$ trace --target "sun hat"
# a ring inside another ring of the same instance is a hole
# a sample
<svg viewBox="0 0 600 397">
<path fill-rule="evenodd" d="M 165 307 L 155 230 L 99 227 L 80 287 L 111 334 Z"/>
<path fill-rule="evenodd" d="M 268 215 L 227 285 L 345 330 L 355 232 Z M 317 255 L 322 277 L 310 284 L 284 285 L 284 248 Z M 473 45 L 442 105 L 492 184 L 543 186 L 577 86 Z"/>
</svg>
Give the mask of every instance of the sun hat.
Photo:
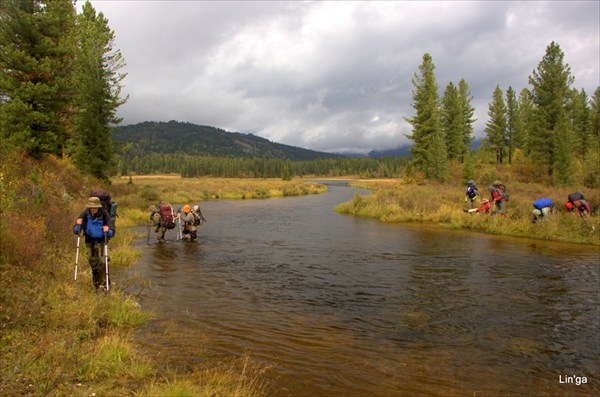
<svg viewBox="0 0 600 397">
<path fill-rule="evenodd" d="M 99 198 L 97 197 L 91 197 L 88 199 L 87 208 L 102 208 L 102 205 Z"/>
</svg>

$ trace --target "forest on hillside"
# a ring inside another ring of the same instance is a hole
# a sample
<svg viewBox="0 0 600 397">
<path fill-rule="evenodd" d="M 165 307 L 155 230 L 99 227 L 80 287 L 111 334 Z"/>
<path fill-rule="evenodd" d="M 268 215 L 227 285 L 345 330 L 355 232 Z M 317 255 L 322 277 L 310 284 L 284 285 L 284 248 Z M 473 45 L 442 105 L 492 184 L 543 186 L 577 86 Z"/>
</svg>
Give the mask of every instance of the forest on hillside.
<svg viewBox="0 0 600 397">
<path fill-rule="evenodd" d="M 224 131 L 216 127 L 195 125 L 191 123 L 172 121 L 168 122 L 146 122 L 120 127 L 115 127 L 113 131 L 113 140 L 126 146 L 119 154 L 127 159 L 152 153 L 177 153 L 198 156 L 237 158 L 274 158 L 297 161 L 342 157 L 339 155 L 315 151 L 293 146 L 276 143 L 255 135 Z"/>
</svg>

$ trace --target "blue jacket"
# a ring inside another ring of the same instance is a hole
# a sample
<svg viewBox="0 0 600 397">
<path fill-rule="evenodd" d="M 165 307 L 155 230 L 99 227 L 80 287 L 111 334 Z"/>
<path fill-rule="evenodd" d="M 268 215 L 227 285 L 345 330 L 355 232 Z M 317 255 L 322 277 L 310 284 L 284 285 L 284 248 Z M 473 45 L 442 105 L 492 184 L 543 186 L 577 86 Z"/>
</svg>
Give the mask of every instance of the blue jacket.
<svg viewBox="0 0 600 397">
<path fill-rule="evenodd" d="M 74 234 L 79 234 L 80 230 L 82 230 L 85 236 L 86 243 L 95 243 L 102 242 L 104 238 L 103 226 L 108 225 L 109 229 L 107 236 L 109 239 L 113 237 L 115 233 L 114 225 L 113 225 L 109 214 L 102 207 L 95 216 L 92 216 L 88 209 L 84 210 L 79 216 L 83 221 L 81 225 L 75 225 L 73 230 Z"/>
</svg>

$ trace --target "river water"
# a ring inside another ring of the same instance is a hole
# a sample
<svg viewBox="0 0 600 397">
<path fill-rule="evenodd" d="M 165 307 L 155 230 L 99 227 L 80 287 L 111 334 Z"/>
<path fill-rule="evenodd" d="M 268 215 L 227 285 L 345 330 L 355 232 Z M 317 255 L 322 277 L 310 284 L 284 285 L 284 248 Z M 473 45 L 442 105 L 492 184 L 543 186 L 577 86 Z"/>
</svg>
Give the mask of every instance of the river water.
<svg viewBox="0 0 600 397">
<path fill-rule="evenodd" d="M 327 194 L 264 200 L 202 202 L 202 211 L 208 221 L 199 232 L 199 243 L 175 242 L 175 231 L 167 233 L 168 244 L 146 244 L 145 238 L 135 242 L 144 252 L 136 267 L 116 273 L 116 279 L 129 277 L 152 281 L 153 286 L 140 292 L 142 306 L 155 312 L 157 317 L 137 333 L 139 340 L 165 367 L 182 370 L 208 368 L 243 357 L 269 370 L 265 373 L 270 396 L 526 396 L 597 395 L 600 391 L 600 254 L 597 248 L 500 237 L 428 227 L 392 225 L 335 213 L 332 208 L 362 191 L 331 183 Z"/>
</svg>

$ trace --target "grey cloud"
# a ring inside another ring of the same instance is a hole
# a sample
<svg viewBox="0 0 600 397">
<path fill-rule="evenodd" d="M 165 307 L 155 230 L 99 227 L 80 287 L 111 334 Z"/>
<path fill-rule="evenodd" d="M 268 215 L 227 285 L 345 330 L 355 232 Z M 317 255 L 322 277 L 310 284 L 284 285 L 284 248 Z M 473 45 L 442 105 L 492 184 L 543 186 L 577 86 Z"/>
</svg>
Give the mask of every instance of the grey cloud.
<svg viewBox="0 0 600 397">
<path fill-rule="evenodd" d="M 417 72 L 424 53 L 431 53 L 441 94 L 450 80 L 456 84 L 463 78 L 469 85 L 477 116 L 476 133 L 482 135 L 493 90 L 498 84 L 504 91 L 511 85 L 517 92 L 528 86 L 528 77 L 541 60 L 549 43 L 553 40 L 560 45 L 575 77 L 575 86 L 591 93 L 599 84 L 599 2 L 438 2 L 185 2 L 109 2 L 93 1 L 94 8 L 105 13 L 117 37 L 116 44 L 127 61 L 125 89 L 131 100 L 119 110 L 125 124 L 148 120 L 176 120 L 212 125 L 231 131 L 250 132 L 278 142 L 320 150 L 348 150 L 365 152 L 397 146 L 410 142 L 405 136 L 411 130 L 403 118 L 412 116 L 412 77 Z"/>
</svg>

